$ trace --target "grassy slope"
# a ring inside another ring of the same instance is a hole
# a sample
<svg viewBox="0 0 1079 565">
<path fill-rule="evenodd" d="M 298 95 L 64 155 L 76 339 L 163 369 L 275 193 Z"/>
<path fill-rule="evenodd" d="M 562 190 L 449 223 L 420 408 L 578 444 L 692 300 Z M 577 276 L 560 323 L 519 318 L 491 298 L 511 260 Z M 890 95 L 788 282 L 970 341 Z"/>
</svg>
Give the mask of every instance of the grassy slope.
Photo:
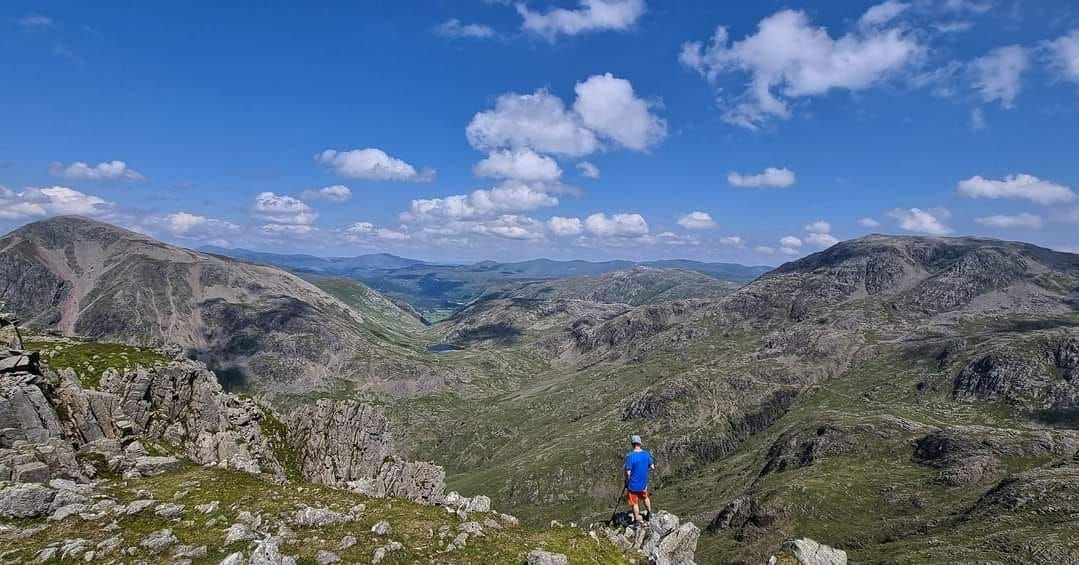
<svg viewBox="0 0 1079 565">
<path fill-rule="evenodd" d="M 136 546 L 143 537 L 162 528 L 171 528 L 180 543 L 208 547 L 209 555 L 193 562 L 212 564 L 234 551 L 247 551 L 248 541 L 223 546 L 225 528 L 236 521 L 239 512 L 246 511 L 279 521 L 305 506 L 323 507 L 346 513 L 356 504 L 364 504 L 366 509 L 359 521 L 312 530 L 296 528 L 298 536 L 284 544 L 282 551 L 298 558 L 301 563 L 311 563 L 319 550 L 335 551 L 346 562 L 368 562 L 375 548 L 394 540 L 404 544 L 404 550 L 389 553 L 383 563 L 437 562 L 442 563 L 499 563 L 522 562 L 525 554 L 532 549 L 541 548 L 568 555 L 572 563 L 623 563 L 629 561 L 612 545 L 595 541 L 577 528 L 556 528 L 538 529 L 523 527 L 485 528 L 484 537 L 469 539 L 466 547 L 451 553 L 440 553 L 444 544 L 433 532 L 446 525 L 456 534 L 458 519 L 439 507 L 423 506 L 400 500 L 366 498 L 349 492 L 311 484 L 276 485 L 245 473 L 188 465 L 179 470 L 151 478 L 134 481 L 107 480 L 97 488 L 123 504 L 147 495 L 135 495 L 140 489 L 150 492 L 155 500 L 171 502 L 180 491 L 188 492 L 176 502 L 186 506 L 182 521 L 172 521 L 154 515 L 151 510 L 118 519 L 119 530 L 112 534 L 102 528 L 113 518 L 90 522 L 71 517 L 59 522 L 47 522 L 42 519 L 15 521 L 21 527 L 48 523 L 47 529 L 27 539 L 5 542 L 6 558 L 15 562 L 29 562 L 37 549 L 56 541 L 78 538 L 99 542 L 113 535 L 123 536 L 125 546 Z M 380 539 L 371 533 L 371 525 L 380 520 L 388 520 L 393 530 L 389 536 Z M 196 513 L 193 506 L 219 500 L 219 511 L 209 514 Z M 347 550 L 336 550 L 338 543 L 345 535 L 356 536 L 358 543 Z M 160 559 L 140 548 L 130 559 Z M 209 528 L 204 524 L 219 516 L 223 517 L 219 524 Z"/>
<path fill-rule="evenodd" d="M 169 362 L 168 357 L 152 349 L 138 347 L 115 343 L 71 340 L 39 340 L 29 337 L 24 344 L 27 349 L 39 351 L 46 362 L 53 369 L 73 369 L 79 376 L 82 386 L 88 388 L 96 388 L 103 373 L 109 368 L 120 370 L 131 369 L 139 366 L 150 367 Z"/>
</svg>

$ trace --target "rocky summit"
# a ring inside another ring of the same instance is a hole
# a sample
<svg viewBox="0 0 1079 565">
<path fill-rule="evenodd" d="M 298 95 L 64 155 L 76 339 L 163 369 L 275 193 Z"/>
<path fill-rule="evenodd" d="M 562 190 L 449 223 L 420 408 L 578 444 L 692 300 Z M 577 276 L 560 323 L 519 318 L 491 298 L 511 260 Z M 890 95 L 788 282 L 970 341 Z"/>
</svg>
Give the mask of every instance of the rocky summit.
<svg viewBox="0 0 1079 565">
<path fill-rule="evenodd" d="M 976 238 L 871 236 L 843 242 L 742 283 L 684 270 L 648 267 L 540 280 L 502 280 L 433 324 L 353 279 L 264 264 L 184 250 L 97 222 L 69 217 L 37 222 L 0 238 L 0 283 L 21 290 L 7 299 L 0 376 L 0 533 L 10 545 L 0 560 L 97 559 L 206 562 L 667 563 L 1079 563 L 1079 256 L 1020 243 Z M 656 511 L 647 525 L 627 528 L 609 520 L 613 509 L 624 512 L 621 476 L 626 437 L 638 433 L 657 463 L 649 489 Z"/>
</svg>

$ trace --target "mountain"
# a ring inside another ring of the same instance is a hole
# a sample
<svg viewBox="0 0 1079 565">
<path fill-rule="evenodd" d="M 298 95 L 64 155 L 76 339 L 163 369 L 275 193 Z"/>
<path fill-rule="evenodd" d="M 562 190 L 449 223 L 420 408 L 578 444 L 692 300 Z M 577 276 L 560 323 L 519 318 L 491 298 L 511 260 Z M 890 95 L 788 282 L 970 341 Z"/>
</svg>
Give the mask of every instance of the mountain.
<svg viewBox="0 0 1079 565">
<path fill-rule="evenodd" d="M 710 525 L 702 539 L 698 562 L 762 562 L 783 539 L 802 535 L 848 551 L 856 562 L 1046 562 L 1079 562 L 1077 498 L 1079 471 L 1074 466 L 1079 437 L 1079 257 L 1022 243 L 974 238 L 866 236 L 784 265 L 723 297 L 617 306 L 555 295 L 547 301 L 504 297 L 478 301 L 436 328 L 451 336 L 485 337 L 483 319 L 491 329 L 512 327 L 512 339 L 480 339 L 482 346 L 536 352 L 531 373 L 513 394 L 449 402 L 405 400 L 394 416 L 408 425 L 414 451 L 446 464 L 451 488 L 486 488 L 498 503 L 529 519 L 543 519 L 572 506 L 583 521 L 601 518 L 621 486 L 614 476 L 627 435 L 639 432 L 659 463 L 654 485 L 657 504 Z"/>
<path fill-rule="evenodd" d="M 590 262 L 581 260 L 559 261 L 543 259 L 507 263 L 487 261 L 464 265 L 434 264 L 384 254 L 359 256 L 352 258 L 320 258 L 307 255 L 283 255 L 204 246 L 204 251 L 254 262 L 276 265 L 299 273 L 353 278 L 384 294 L 406 302 L 418 310 L 426 319 L 436 320 L 444 319 L 472 301 L 505 285 L 565 278 L 598 276 L 642 266 L 660 269 L 677 269 L 699 273 L 727 282 L 745 283 L 768 271 L 769 267 L 719 263 L 709 263 L 686 260 L 668 260 L 641 262 L 623 261 Z"/>
<path fill-rule="evenodd" d="M 0 238 L 0 288 L 6 288 L 6 305 L 31 325 L 55 328 L 64 334 L 142 344 L 178 344 L 190 355 L 208 361 L 230 385 L 268 392 L 305 392 L 312 389 L 345 387 L 403 394 L 445 387 L 453 374 L 430 363 L 418 334 L 424 325 L 383 296 L 355 282 L 347 303 L 302 279 L 280 269 L 182 249 L 110 225 L 80 217 L 59 217 L 29 224 Z"/>
</svg>

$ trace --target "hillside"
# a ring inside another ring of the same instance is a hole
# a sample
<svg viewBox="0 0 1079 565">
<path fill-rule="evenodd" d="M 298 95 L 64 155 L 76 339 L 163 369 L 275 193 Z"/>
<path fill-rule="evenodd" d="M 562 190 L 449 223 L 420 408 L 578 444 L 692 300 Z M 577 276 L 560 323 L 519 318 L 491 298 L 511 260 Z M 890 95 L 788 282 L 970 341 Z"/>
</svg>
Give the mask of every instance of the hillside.
<svg viewBox="0 0 1079 565">
<path fill-rule="evenodd" d="M 800 534 L 848 550 L 859 563 L 900 557 L 901 562 L 968 560 L 987 554 L 1005 562 L 1037 561 L 1036 555 L 1059 555 L 1065 563 L 1079 555 L 1075 499 L 1056 507 L 1058 488 L 1079 488 L 1072 456 L 1078 447 L 1077 424 L 1079 385 L 1072 377 L 1079 360 L 1079 257 L 1023 244 L 980 239 L 869 236 L 787 264 L 722 298 L 690 303 L 677 301 L 561 320 L 544 331 L 571 349 L 514 394 L 465 403 L 404 403 L 395 415 L 410 426 L 419 452 L 436 458 L 439 450 L 460 454 L 447 463 L 450 483 L 461 488 L 484 484 L 501 504 L 534 519 L 571 506 L 583 517 L 603 515 L 605 501 L 618 493 L 613 479 L 625 435 L 641 432 L 661 463 L 657 499 L 677 512 L 713 524 L 702 538 L 703 562 L 760 561 L 781 540 Z M 1032 530 L 1046 534 L 1036 546 L 1023 545 Z M 440 432 L 432 422 L 455 422 L 453 433 Z"/>
<path fill-rule="evenodd" d="M 346 303 L 308 282 L 279 269 L 178 248 L 114 226 L 79 217 L 60 217 L 26 225 L 0 239 L 0 288 L 7 288 L 6 303 L 30 325 L 58 329 L 61 333 L 145 345 L 174 344 L 215 367 L 230 386 L 266 392 L 304 392 L 314 389 L 366 389 L 398 395 L 445 388 L 453 382 L 453 372 L 431 364 L 417 335 L 424 325 L 386 298 L 355 283 Z"/>
</svg>

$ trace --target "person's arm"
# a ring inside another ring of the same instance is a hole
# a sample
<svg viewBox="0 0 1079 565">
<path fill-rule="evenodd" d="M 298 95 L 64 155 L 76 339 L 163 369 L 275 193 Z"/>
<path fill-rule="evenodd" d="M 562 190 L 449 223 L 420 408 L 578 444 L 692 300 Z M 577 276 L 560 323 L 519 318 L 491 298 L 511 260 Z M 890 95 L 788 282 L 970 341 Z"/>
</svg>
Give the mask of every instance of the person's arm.
<svg viewBox="0 0 1079 565">
<path fill-rule="evenodd" d="M 649 469 L 651 470 L 655 470 L 655 463 L 654 458 L 649 451 Z"/>
<path fill-rule="evenodd" d="M 627 455 L 624 466 L 625 476 L 625 485 L 628 489 L 628 484 L 630 479 L 631 473 L 631 468 L 629 458 L 629 456 Z"/>
</svg>

